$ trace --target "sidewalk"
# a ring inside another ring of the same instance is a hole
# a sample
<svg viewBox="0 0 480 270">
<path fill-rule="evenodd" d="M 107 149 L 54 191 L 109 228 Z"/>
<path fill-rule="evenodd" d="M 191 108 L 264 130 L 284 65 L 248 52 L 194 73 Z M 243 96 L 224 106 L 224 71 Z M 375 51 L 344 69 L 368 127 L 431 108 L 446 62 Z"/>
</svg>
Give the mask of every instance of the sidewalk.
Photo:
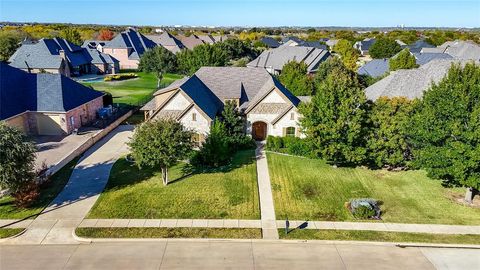
<svg viewBox="0 0 480 270">
<path fill-rule="evenodd" d="M 272 194 L 270 178 L 268 169 L 268 165 L 264 148 L 264 144 L 258 141 L 256 151 L 255 151 L 257 163 L 257 178 L 258 184 L 261 215 L 262 231 L 263 239 L 279 239 L 277 227 L 275 220 L 276 219 Z"/>
<path fill-rule="evenodd" d="M 18 237 L 10 240 L 10 243 L 31 244 L 70 244 L 77 243 L 72 235 L 73 230 L 79 225 L 96 201 L 108 181 L 110 169 L 118 158 L 127 153 L 127 148 L 126 143 L 132 132 L 134 126 L 119 126 L 113 131 L 87 151 L 76 166 L 68 182 L 63 190 L 43 212 L 34 220 L 29 224 L 25 233 Z"/>
</svg>

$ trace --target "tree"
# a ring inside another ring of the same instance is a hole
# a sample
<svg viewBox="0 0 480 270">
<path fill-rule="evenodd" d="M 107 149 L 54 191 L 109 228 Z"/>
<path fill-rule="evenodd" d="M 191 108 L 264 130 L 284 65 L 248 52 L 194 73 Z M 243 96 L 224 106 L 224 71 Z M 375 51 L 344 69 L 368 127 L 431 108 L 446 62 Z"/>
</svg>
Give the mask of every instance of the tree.
<svg viewBox="0 0 480 270">
<path fill-rule="evenodd" d="M 351 70 L 356 70 L 357 66 L 357 61 L 359 57 L 359 52 L 355 49 L 350 41 L 343 39 L 338 41 L 336 45 L 334 46 L 333 50 L 339 54 L 340 54 L 342 61 L 346 67 L 350 69 Z"/>
<path fill-rule="evenodd" d="M 252 46 L 250 42 L 243 41 L 238 39 L 227 39 L 226 41 L 215 44 L 214 45 L 214 46 L 218 46 L 223 50 L 224 50 L 228 58 L 228 60 L 233 60 L 240 59 L 246 57 L 250 59 L 256 58 L 258 56 L 258 52 Z"/>
<path fill-rule="evenodd" d="M 8 60 L 15 52 L 20 45 L 21 40 L 19 36 L 14 34 L 11 32 L 0 32 L 0 61 L 8 61 Z"/>
<path fill-rule="evenodd" d="M 369 50 L 368 50 L 371 57 L 375 59 L 388 58 L 389 58 L 401 51 L 401 47 L 395 40 L 387 38 L 379 38 L 370 46 Z"/>
<path fill-rule="evenodd" d="M 425 92 L 417 113 L 413 115 L 409 128 L 409 137 L 414 148 L 414 160 L 416 165 L 425 169 L 430 177 L 443 180 L 448 184 L 466 186 L 465 201 L 471 203 L 473 199 L 473 189 L 480 189 L 480 66 L 470 63 L 463 68 L 458 65 L 452 65 L 446 77 L 438 83 L 432 85 L 430 89 Z"/>
<path fill-rule="evenodd" d="M 99 40 L 108 41 L 112 40 L 114 36 L 114 33 L 108 29 L 101 29 L 99 32 L 98 38 Z"/>
<path fill-rule="evenodd" d="M 225 126 L 226 134 L 229 137 L 236 137 L 240 136 L 244 134 L 244 121 L 242 118 L 240 113 L 237 108 L 235 103 L 230 101 L 227 101 L 224 106 L 221 116 L 221 120 Z"/>
<path fill-rule="evenodd" d="M 317 85 L 316 92 L 311 101 L 300 107 L 300 110 L 304 117 L 300 121 L 313 156 L 323 158 L 336 164 L 360 164 L 365 158 L 366 151 L 364 145 L 364 139 L 366 132 L 366 121 L 367 117 L 366 110 L 367 105 L 365 94 L 354 73 L 350 71 L 346 71 L 339 69 L 334 69 L 326 78 L 325 80 Z"/>
<path fill-rule="evenodd" d="M 66 40 L 72 43 L 77 45 L 81 45 L 83 42 L 83 41 L 80 34 L 76 29 L 70 28 L 66 28 L 65 30 L 61 31 L 60 36 Z"/>
<path fill-rule="evenodd" d="M 226 51 L 219 46 L 207 44 L 203 44 L 198 46 L 197 46 L 192 50 L 184 50 L 178 53 L 177 56 L 179 70 L 184 73 L 190 75 L 196 72 L 200 67 L 205 66 L 225 66 L 229 59 Z"/>
<path fill-rule="evenodd" d="M 367 138 L 367 146 L 369 158 L 372 164 L 377 167 L 386 167 L 393 168 L 406 167 L 412 158 L 410 146 L 407 141 L 407 132 L 408 124 L 414 110 L 414 102 L 402 97 L 389 99 L 385 97 L 380 97 L 373 105 L 369 114 L 370 123 L 369 134 Z"/>
<path fill-rule="evenodd" d="M 313 90 L 313 86 L 312 79 L 308 75 L 307 69 L 307 65 L 303 62 L 290 61 L 284 65 L 281 73 L 278 77 L 281 83 L 295 95 L 298 96 L 307 96 L 312 95 Z"/>
<path fill-rule="evenodd" d="M 34 166 L 36 149 L 33 143 L 27 140 L 27 137 L 19 130 L 8 125 L 0 120 L 0 187 L 3 189 L 9 189 L 14 194 L 20 192 L 35 180 Z"/>
<path fill-rule="evenodd" d="M 392 57 L 389 61 L 389 69 L 390 71 L 394 71 L 400 69 L 408 69 L 417 68 L 418 66 L 416 62 L 416 58 L 411 54 L 408 48 L 403 50 L 394 57 Z"/>
<path fill-rule="evenodd" d="M 160 45 L 155 48 L 148 50 L 141 56 L 139 66 L 139 70 L 146 72 L 154 72 L 157 78 L 157 88 L 160 88 L 160 83 L 163 78 L 163 74 L 168 72 L 172 72 L 176 71 L 177 67 L 177 59 L 175 55 Z"/>
<path fill-rule="evenodd" d="M 170 120 L 157 120 L 144 123 L 136 128 L 135 132 L 129 145 L 131 149 L 131 153 L 136 163 L 140 168 L 143 166 L 154 167 L 159 166 L 162 171 L 162 177 L 164 186 L 168 184 L 168 168 L 172 166 L 181 159 L 186 158 L 192 149 L 192 132 L 185 129 L 183 125 L 172 119 Z"/>
<path fill-rule="evenodd" d="M 212 125 L 210 131 L 203 144 L 199 152 L 197 152 L 192 161 L 193 164 L 199 166 L 218 167 L 226 164 L 229 160 L 233 153 L 229 146 L 229 142 L 226 128 L 224 123 L 216 119 Z"/>
</svg>

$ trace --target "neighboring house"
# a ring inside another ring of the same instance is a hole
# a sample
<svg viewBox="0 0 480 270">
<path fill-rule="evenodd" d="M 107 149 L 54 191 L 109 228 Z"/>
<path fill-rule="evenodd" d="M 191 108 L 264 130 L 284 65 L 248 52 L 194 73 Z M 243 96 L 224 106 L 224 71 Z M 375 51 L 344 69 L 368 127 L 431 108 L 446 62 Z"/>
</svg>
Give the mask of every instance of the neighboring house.
<svg viewBox="0 0 480 270">
<path fill-rule="evenodd" d="M 155 47 L 157 44 L 132 28 L 129 29 L 119 34 L 113 39 L 105 44 L 103 47 L 103 52 L 112 56 L 118 60 L 120 69 L 137 69 L 139 64 L 140 56 L 147 50 Z"/>
<path fill-rule="evenodd" d="M 364 56 L 369 55 L 369 48 L 375 43 L 376 39 L 368 38 L 367 38 L 362 41 L 358 41 L 352 46 L 356 49 L 359 50 L 359 51 L 363 57 Z"/>
<path fill-rule="evenodd" d="M 376 78 L 383 76 L 389 72 L 389 59 L 374 59 L 368 62 L 362 66 L 358 69 L 357 73 L 361 75 L 367 75 Z M 446 60 L 453 59 L 453 57 L 447 54 L 443 53 L 414 53 L 412 54 L 416 59 L 416 63 L 420 66 L 424 65 L 434 60 L 442 60 L 442 59 Z M 395 56 L 391 57 L 394 58 Z"/>
<path fill-rule="evenodd" d="M 104 47 L 107 41 L 91 40 L 85 40 L 81 47 L 85 48 L 96 49 L 101 52 L 103 51 L 103 45 Z"/>
<path fill-rule="evenodd" d="M 374 101 L 380 97 L 383 96 L 391 98 L 396 97 L 405 97 L 409 99 L 421 98 L 426 90 L 431 86 L 432 82 L 437 83 L 445 76 L 453 63 L 459 63 L 464 64 L 469 61 L 447 60 L 434 60 L 416 69 L 400 70 L 391 73 L 386 77 L 366 88 L 365 91 L 367 98 Z"/>
<path fill-rule="evenodd" d="M 265 36 L 266 37 L 262 37 L 259 41 L 264 44 L 266 48 L 278 48 L 281 44 L 275 39 L 273 37 Z"/>
<path fill-rule="evenodd" d="M 255 68 L 260 67 L 266 69 L 270 73 L 274 75 L 280 74 L 284 65 L 290 61 L 304 62 L 307 65 L 308 73 L 316 72 L 320 63 L 326 60 L 331 54 L 326 50 L 318 49 L 313 47 L 293 46 L 280 46 L 279 48 L 267 50 L 263 52 L 254 60 L 247 64 L 247 67 L 253 67 Z"/>
<path fill-rule="evenodd" d="M 36 43 L 22 45 L 9 59 L 10 65 L 28 72 L 35 73 L 39 73 L 44 72 L 61 74 L 68 77 L 73 76 L 78 76 L 86 74 L 107 73 L 114 73 L 119 70 L 115 59 L 95 49 L 91 49 L 83 48 L 71 43 L 64 39 L 60 38 L 54 38 L 52 39 L 42 39 Z"/>
<path fill-rule="evenodd" d="M 181 35 L 180 34 L 179 39 L 184 46 L 185 47 L 190 50 L 194 49 L 197 46 L 205 44 L 205 42 L 197 37 L 198 36 L 191 34 L 193 35 L 187 36 Z"/>
<path fill-rule="evenodd" d="M 198 35 L 196 36 L 204 42 L 204 43 L 209 44 L 213 44 L 218 42 L 215 39 L 212 35 Z"/>
<path fill-rule="evenodd" d="M 185 47 L 183 43 L 178 39 L 174 36 L 167 32 L 164 32 L 160 35 L 146 35 L 146 37 L 154 42 L 159 46 L 161 46 L 173 53 L 175 54 L 179 52 L 183 49 L 185 49 Z"/>
<path fill-rule="evenodd" d="M 412 54 L 413 53 L 419 53 L 421 52 L 423 48 L 435 48 L 435 46 L 422 39 L 421 39 L 410 45 L 406 46 Z"/>
<path fill-rule="evenodd" d="M 477 61 L 480 60 L 480 45 L 479 45 L 472 41 L 463 41 L 457 40 L 455 41 L 449 41 L 435 48 L 423 48 L 421 52 L 424 53 L 445 53 L 450 55 L 456 59 L 463 60 L 473 60 Z"/>
<path fill-rule="evenodd" d="M 321 43 L 318 41 L 305 41 L 297 39 L 290 39 L 290 40 L 282 44 L 281 46 L 290 46 L 290 47 L 294 46 L 313 47 L 319 49 L 326 50 L 328 49 L 326 45 Z"/>
<path fill-rule="evenodd" d="M 278 81 L 264 69 L 239 67 L 202 67 L 191 77 L 187 77 L 176 81 L 169 86 L 156 92 L 153 99 L 142 108 L 147 120 L 162 118 L 171 118 L 175 119 L 196 133 L 195 140 L 199 142 L 203 141 L 216 117 L 220 115 L 226 102 L 234 102 L 245 117 L 245 132 L 257 140 L 265 140 L 268 135 L 279 136 L 303 136 L 298 123 L 300 116 L 297 108 L 301 100 L 292 94 Z"/>
<path fill-rule="evenodd" d="M 5 121 L 8 125 L 15 126 L 27 134 L 36 135 L 62 135 L 71 133 L 74 130 L 93 121 L 97 118 L 97 111 L 103 107 L 103 99 L 104 93 L 92 89 L 74 81 L 60 74 L 32 74 L 10 66 L 4 63 L 0 63 L 0 120 Z"/>
<path fill-rule="evenodd" d="M 226 41 L 229 37 L 226 35 L 212 35 L 212 37 L 215 43 L 222 42 Z"/>
<path fill-rule="evenodd" d="M 337 44 L 339 40 L 337 39 L 327 39 L 329 40 L 325 41 L 325 44 L 331 49 L 329 50 L 333 50 L 333 47 Z"/>
</svg>

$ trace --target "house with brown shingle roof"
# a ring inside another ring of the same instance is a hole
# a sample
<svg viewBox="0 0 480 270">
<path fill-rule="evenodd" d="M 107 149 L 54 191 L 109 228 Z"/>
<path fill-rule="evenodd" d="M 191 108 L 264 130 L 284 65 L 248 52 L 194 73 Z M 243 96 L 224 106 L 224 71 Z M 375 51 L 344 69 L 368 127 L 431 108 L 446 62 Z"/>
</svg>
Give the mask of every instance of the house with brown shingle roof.
<svg viewBox="0 0 480 270">
<path fill-rule="evenodd" d="M 200 141 L 209 133 L 210 128 L 216 117 L 220 115 L 226 102 L 233 102 L 244 116 L 245 120 L 245 132 L 257 140 L 264 140 L 268 135 L 279 136 L 304 136 L 300 131 L 298 105 L 302 102 L 287 89 L 273 76 L 264 69 L 260 68 L 232 67 L 202 67 L 194 75 L 176 81 L 169 86 L 154 93 L 154 98 L 141 109 L 145 114 L 146 120 L 162 118 L 174 118 L 188 128 L 196 132 Z"/>
</svg>

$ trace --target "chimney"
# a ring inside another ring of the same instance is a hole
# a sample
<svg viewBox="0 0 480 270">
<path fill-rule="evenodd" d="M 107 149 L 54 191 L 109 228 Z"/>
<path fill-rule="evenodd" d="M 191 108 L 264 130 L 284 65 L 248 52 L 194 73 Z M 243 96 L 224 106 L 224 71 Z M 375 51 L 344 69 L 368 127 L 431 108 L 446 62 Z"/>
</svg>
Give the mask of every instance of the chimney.
<svg viewBox="0 0 480 270">
<path fill-rule="evenodd" d="M 59 50 L 59 55 L 61 58 L 62 59 L 65 61 L 68 61 L 66 60 L 65 51 L 63 50 Z"/>
</svg>

